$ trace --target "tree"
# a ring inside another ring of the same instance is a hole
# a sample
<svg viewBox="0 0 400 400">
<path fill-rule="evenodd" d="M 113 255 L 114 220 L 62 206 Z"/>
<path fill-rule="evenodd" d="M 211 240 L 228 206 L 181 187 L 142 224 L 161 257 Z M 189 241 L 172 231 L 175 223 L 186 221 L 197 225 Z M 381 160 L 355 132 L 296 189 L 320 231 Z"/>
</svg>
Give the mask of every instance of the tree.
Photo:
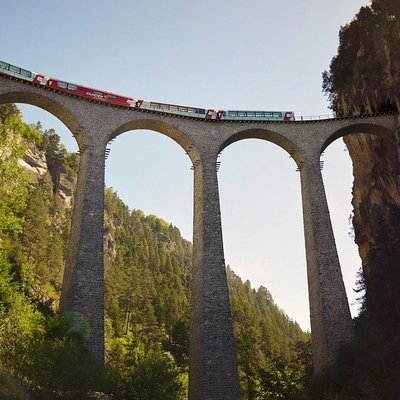
<svg viewBox="0 0 400 400">
<path fill-rule="evenodd" d="M 111 365 L 117 370 L 121 380 L 119 385 L 120 396 L 125 399 L 140 400 L 178 400 L 183 399 L 185 392 L 180 372 L 171 356 L 163 352 L 158 345 L 143 343 L 137 333 L 134 332 L 124 338 L 118 339 L 114 342 L 110 352 L 111 358 Z"/>
<path fill-rule="evenodd" d="M 12 129 L 13 122 L 20 117 L 13 107 L 7 106 L 1 106 L 0 109 L 1 120 L 0 125 L 0 157 L 1 161 L 0 166 L 0 248 L 12 247 L 16 236 L 21 232 L 22 228 L 27 195 L 28 194 L 27 185 L 30 179 L 28 175 L 19 162 L 24 153 L 25 147 L 21 142 L 19 134 Z"/>
</svg>

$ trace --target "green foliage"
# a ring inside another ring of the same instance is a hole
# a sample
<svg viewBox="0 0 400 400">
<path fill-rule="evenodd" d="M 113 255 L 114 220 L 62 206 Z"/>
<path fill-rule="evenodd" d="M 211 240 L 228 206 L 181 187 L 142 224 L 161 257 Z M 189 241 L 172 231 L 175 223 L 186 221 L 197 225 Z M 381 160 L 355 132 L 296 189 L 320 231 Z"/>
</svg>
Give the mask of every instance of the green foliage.
<svg viewBox="0 0 400 400">
<path fill-rule="evenodd" d="M 45 317 L 38 309 L 36 305 L 40 305 L 43 312 L 49 313 L 49 308 L 54 309 L 58 300 L 69 220 L 68 212 L 62 206 L 59 197 L 55 195 L 52 181 L 49 175 L 44 175 L 35 182 L 30 177 L 20 163 L 27 146 L 45 146 L 40 125 L 32 126 L 23 123 L 20 113 L 14 105 L 0 106 L 0 315 L 0 379 L 3 384 L 0 393 L 0 398 L 24 398 L 33 392 L 39 399 L 76 398 L 77 393 L 85 393 L 93 386 L 102 387 L 99 383 L 93 384 L 98 368 L 97 363 L 93 361 L 76 336 L 70 337 L 71 327 L 62 326 L 57 317 Z M 59 150 L 66 160 L 71 159 L 70 155 Z M 59 333 L 54 335 L 57 328 Z"/>
<path fill-rule="evenodd" d="M 0 363 L 0 372 L 5 380 L 8 374 L 17 378 L 23 378 L 25 370 L 33 367 L 29 355 L 29 350 L 42 334 L 43 322 L 43 317 L 27 300 L 19 290 L 18 283 L 11 271 L 12 266 L 3 251 L 0 255 Z"/>
<path fill-rule="evenodd" d="M 25 370 L 24 376 L 28 380 L 31 392 L 41 399 L 69 399 L 86 398 L 90 390 L 107 390 L 107 375 L 101 363 L 93 359 L 87 350 L 81 345 L 74 340 L 66 338 L 46 338 L 46 337 L 36 343 L 30 350 L 30 358 L 35 363 Z M 40 368 L 34 368 L 34 364 L 40 366 Z"/>
<path fill-rule="evenodd" d="M 172 356 L 162 350 L 158 344 L 144 343 L 137 332 L 132 332 L 122 338 L 118 338 L 113 341 L 109 354 L 110 360 L 110 365 L 118 372 L 119 380 L 119 396 L 124 399 L 141 400 L 178 400 L 183 399 L 185 392 L 181 373 Z"/>
<path fill-rule="evenodd" d="M 282 399 L 287 400 L 298 398 L 297 396 L 304 390 L 304 380 L 300 371 L 293 369 L 279 361 L 275 361 L 266 369 L 260 369 L 259 373 L 261 390 L 259 398 L 263 400 L 278 400 Z"/>
<path fill-rule="evenodd" d="M 0 251 L 0 303 L 3 310 L 9 308 L 12 304 L 18 287 L 16 283 L 13 279 L 12 268 L 11 264 L 7 258 L 5 251 Z"/>
<path fill-rule="evenodd" d="M 154 216 L 144 216 L 142 212 L 129 210 L 111 189 L 106 189 L 105 196 L 106 220 L 106 228 L 109 233 L 106 237 L 106 310 L 111 319 L 116 337 L 127 333 L 134 327 L 139 327 L 142 334 L 167 344 L 172 344 L 173 331 L 177 322 L 186 320 L 189 312 L 189 288 L 191 247 L 190 243 L 181 238 L 177 228 Z M 109 243 L 109 251 L 107 254 L 107 243 Z"/>
<path fill-rule="evenodd" d="M 339 115 L 343 115 L 400 109 L 399 93 L 400 89 L 400 26 L 399 21 L 400 9 L 398 0 L 373 0 L 371 7 L 362 7 L 352 22 L 341 28 L 339 35 L 339 43 L 338 54 L 332 60 L 329 71 L 323 72 L 323 90 L 329 97 L 332 109 Z"/>
<path fill-rule="evenodd" d="M 29 181 L 29 177 L 19 162 L 25 150 L 25 146 L 22 144 L 20 135 L 13 129 L 14 121 L 19 118 L 19 114 L 1 106 L 0 139 L 0 157 L 1 161 L 0 166 L 0 248 L 5 248 L 12 244 L 15 239 L 22 229 L 24 213 L 26 205 L 27 189 L 27 184 Z"/>
<path fill-rule="evenodd" d="M 19 110 L 15 104 L 10 103 L 8 104 L 4 104 L 0 105 L 0 120 L 2 124 L 5 124 L 7 120 L 9 120 L 12 116 L 21 114 L 20 113 Z"/>
<path fill-rule="evenodd" d="M 309 340 L 309 335 L 304 333 L 300 328 L 298 324 L 290 320 L 274 303 L 271 295 L 266 288 L 261 287 L 257 290 L 252 288 L 249 281 L 244 282 L 228 267 L 227 271 L 237 351 L 237 356 L 239 367 L 239 373 L 243 398 L 247 400 L 276 397 L 265 397 L 269 389 L 265 386 L 271 374 L 279 374 L 286 378 L 286 386 L 295 385 L 294 376 L 294 363 L 299 352 L 296 346 L 300 348 L 298 342 Z M 297 375 L 296 388 L 303 389 L 306 379 L 306 374 L 304 368 L 299 369 L 298 362 L 296 366 Z"/>
<path fill-rule="evenodd" d="M 16 294 L 15 301 L 12 308 L 2 315 L 0 330 L 0 365 L 1 375 L 9 381 L 18 381 L 23 383 L 24 388 L 42 400 L 83 398 L 92 389 L 106 388 L 107 376 L 101 364 L 92 358 L 86 349 L 73 337 L 67 335 L 69 324 L 63 318 L 55 317 L 43 318 L 42 314 L 29 305 L 21 294 Z M 5 394 L 0 391 L 0 395 Z"/>
<path fill-rule="evenodd" d="M 77 172 L 79 163 L 77 154 L 68 152 L 65 146 L 60 142 L 60 138 L 53 129 L 42 132 L 42 140 L 39 148 L 45 151 L 46 159 L 53 183 L 54 191 L 55 193 L 57 191 L 61 173 L 62 174 L 70 174 L 75 176 Z"/>
<path fill-rule="evenodd" d="M 19 258 L 21 269 L 22 284 L 30 296 L 39 300 L 54 310 L 58 301 L 58 292 L 61 287 L 64 259 L 66 248 L 65 240 L 69 229 L 69 221 L 67 213 L 62 207 L 59 197 L 53 193 L 53 186 L 49 176 L 44 176 L 34 185 L 30 188 L 25 216 L 25 220 L 21 237 Z"/>
</svg>

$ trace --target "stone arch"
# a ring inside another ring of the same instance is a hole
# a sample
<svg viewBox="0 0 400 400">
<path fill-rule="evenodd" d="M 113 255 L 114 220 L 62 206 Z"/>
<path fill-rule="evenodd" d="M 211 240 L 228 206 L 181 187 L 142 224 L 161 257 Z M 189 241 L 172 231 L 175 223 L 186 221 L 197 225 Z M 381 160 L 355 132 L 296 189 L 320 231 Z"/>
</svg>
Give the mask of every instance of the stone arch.
<svg viewBox="0 0 400 400">
<path fill-rule="evenodd" d="M 321 148 L 320 154 L 332 143 L 337 139 L 351 134 L 370 134 L 380 136 L 384 136 L 392 134 L 392 131 L 388 128 L 381 125 L 370 123 L 355 123 L 357 124 L 347 126 L 339 129 L 334 132 L 326 139 Z"/>
<path fill-rule="evenodd" d="M 13 103 L 22 103 L 32 105 L 44 110 L 53 115 L 65 124 L 77 141 L 79 145 L 88 143 L 88 141 L 79 121 L 72 111 L 65 106 L 46 95 L 42 94 L 25 91 L 17 91 L 13 92 L 8 92 L 0 95 L 0 104 Z"/>
<path fill-rule="evenodd" d="M 293 158 L 299 168 L 303 161 L 303 156 L 301 151 L 299 147 L 292 141 L 287 138 L 283 135 L 277 132 L 266 129 L 258 128 L 253 128 L 236 132 L 227 138 L 221 145 L 218 152 L 221 152 L 227 147 L 231 144 L 238 141 L 246 139 L 259 139 L 271 142 L 277 145 L 284 150 Z"/>
<path fill-rule="evenodd" d="M 189 134 L 171 124 L 166 123 L 166 122 L 154 119 L 133 119 L 121 125 L 113 131 L 108 139 L 110 141 L 114 139 L 118 136 L 128 131 L 137 130 L 146 130 L 158 132 L 174 140 L 189 156 L 193 164 L 200 159 L 200 153 Z"/>
</svg>

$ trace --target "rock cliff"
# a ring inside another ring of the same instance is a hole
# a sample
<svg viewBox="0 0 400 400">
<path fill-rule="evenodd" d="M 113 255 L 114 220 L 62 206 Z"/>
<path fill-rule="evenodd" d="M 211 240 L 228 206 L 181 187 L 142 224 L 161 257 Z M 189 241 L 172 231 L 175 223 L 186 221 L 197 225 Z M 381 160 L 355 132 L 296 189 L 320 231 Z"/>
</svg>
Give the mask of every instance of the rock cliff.
<svg viewBox="0 0 400 400">
<path fill-rule="evenodd" d="M 353 194 L 354 217 L 353 222 L 356 240 L 361 258 L 366 288 L 365 306 L 367 314 L 375 324 L 381 322 L 385 326 L 395 313 L 400 314 L 400 299 L 396 293 L 400 284 L 400 242 L 400 118 L 399 127 L 392 136 L 351 135 L 344 138 L 353 162 L 354 185 Z M 343 27 L 339 34 L 340 42 L 337 55 L 332 59 L 329 72 L 323 74 L 323 87 L 330 99 L 332 109 L 339 115 L 347 115 L 385 111 L 400 112 L 400 3 L 396 0 L 374 0 L 370 7 L 362 7 L 351 23 Z"/>
<path fill-rule="evenodd" d="M 51 177 L 56 176 L 56 180 L 53 183 L 53 189 L 59 196 L 64 207 L 68 209 L 72 208 L 74 194 L 76 183 L 76 177 L 69 172 L 55 171 L 56 165 L 48 162 L 45 151 L 40 149 L 36 144 L 28 140 L 26 150 L 23 158 L 20 162 L 30 174 L 34 182 L 36 182 L 42 177 L 48 173 Z"/>
<path fill-rule="evenodd" d="M 364 134 L 351 135 L 344 138 L 352 159 L 354 180 L 353 188 L 354 226 L 355 239 L 362 259 L 362 275 L 359 281 L 360 289 L 365 289 L 362 312 L 356 323 L 356 339 L 353 352 L 347 360 L 343 360 L 337 370 L 343 371 L 342 382 L 337 389 L 338 393 L 351 393 L 350 398 L 389 400 L 399 399 L 400 383 L 398 377 L 400 373 L 400 298 L 398 294 L 400 280 L 400 116 L 398 126 L 394 133 L 375 136 Z M 362 7 L 351 23 L 342 27 L 340 32 L 338 54 L 332 59 L 329 72 L 323 73 L 323 88 L 331 103 L 331 107 L 338 116 L 380 112 L 400 113 L 400 2 L 396 0 L 372 0 L 370 7 Z"/>
<path fill-rule="evenodd" d="M 356 241 L 362 261 L 365 283 L 367 288 L 366 295 L 366 308 L 369 315 L 374 321 L 378 320 L 386 324 L 389 316 L 396 310 L 400 312 L 400 303 L 396 292 L 400 286 L 400 150 L 400 136 L 398 131 L 392 138 L 384 138 L 365 135 L 353 135 L 346 137 L 345 141 L 352 159 L 354 180 L 353 189 L 353 201 L 354 213 L 353 222 Z"/>
</svg>

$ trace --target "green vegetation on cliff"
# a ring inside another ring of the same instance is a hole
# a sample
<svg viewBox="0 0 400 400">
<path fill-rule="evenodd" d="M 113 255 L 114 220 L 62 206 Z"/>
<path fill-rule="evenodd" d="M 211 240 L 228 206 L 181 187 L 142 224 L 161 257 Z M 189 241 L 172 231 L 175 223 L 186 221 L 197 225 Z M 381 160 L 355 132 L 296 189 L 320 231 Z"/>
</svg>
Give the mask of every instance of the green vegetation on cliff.
<svg viewBox="0 0 400 400">
<path fill-rule="evenodd" d="M 331 107 L 337 114 L 343 116 L 364 113 L 393 110 L 400 110 L 400 20 L 400 3 L 396 0 L 373 0 L 370 7 L 362 7 L 351 23 L 342 27 L 339 33 L 339 44 L 338 53 L 332 60 L 329 71 L 323 72 L 323 90 L 329 96 Z"/>
<path fill-rule="evenodd" d="M 57 314 L 71 214 L 70 202 L 65 200 L 65 181 L 74 186 L 79 160 L 62 146 L 55 131 L 43 131 L 40 125 L 30 126 L 23 123 L 19 111 L 12 105 L 0 106 L 0 192 L 0 397 L 6 399 L 82 399 L 94 396 L 94 392 L 113 394 L 115 399 L 160 400 L 177 400 L 185 398 L 187 390 L 190 312 L 191 244 L 181 237 L 178 228 L 153 215 L 145 215 L 141 210 L 130 210 L 110 187 L 105 190 L 105 274 L 106 367 L 99 365 L 84 348 L 84 339 L 71 329 L 71 318 Z M 293 399 L 300 394 L 310 374 L 310 356 L 309 335 L 305 333 L 278 308 L 266 288 L 253 289 L 248 281 L 244 282 L 227 268 L 243 399 Z M 23 166 L 22 158 L 32 164 Z"/>
</svg>

